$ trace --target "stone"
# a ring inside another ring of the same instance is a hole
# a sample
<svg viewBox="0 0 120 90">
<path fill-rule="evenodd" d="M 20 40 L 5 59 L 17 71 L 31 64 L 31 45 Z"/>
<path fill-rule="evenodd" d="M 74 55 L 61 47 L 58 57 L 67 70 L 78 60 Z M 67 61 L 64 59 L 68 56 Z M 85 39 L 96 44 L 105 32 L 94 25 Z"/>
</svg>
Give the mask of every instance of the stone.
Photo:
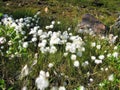
<svg viewBox="0 0 120 90">
<path fill-rule="evenodd" d="M 89 14 L 86 14 L 82 16 L 82 21 L 77 25 L 77 29 L 84 29 L 82 30 L 86 29 L 84 30 L 88 29 L 92 29 L 92 31 L 96 34 L 106 34 L 108 30 L 108 27 L 105 25 L 95 17 L 93 15 Z"/>
</svg>

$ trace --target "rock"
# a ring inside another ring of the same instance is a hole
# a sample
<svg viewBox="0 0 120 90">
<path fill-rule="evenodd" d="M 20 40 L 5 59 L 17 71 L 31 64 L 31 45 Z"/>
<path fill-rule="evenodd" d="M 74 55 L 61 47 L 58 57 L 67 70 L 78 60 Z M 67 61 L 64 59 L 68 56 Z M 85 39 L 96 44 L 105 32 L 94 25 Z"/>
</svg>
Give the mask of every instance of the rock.
<svg viewBox="0 0 120 90">
<path fill-rule="evenodd" d="M 106 34 L 108 30 L 108 27 L 105 25 L 100 21 L 92 15 L 90 14 L 85 14 L 84 16 L 83 14 L 82 21 L 78 24 L 77 28 L 78 30 L 81 29 L 86 29 L 84 30 L 88 29 L 92 29 L 92 31 L 96 34 Z"/>
<path fill-rule="evenodd" d="M 110 26 L 110 33 L 115 34 L 113 35 L 118 35 L 120 38 L 120 14 L 114 24 Z"/>
</svg>

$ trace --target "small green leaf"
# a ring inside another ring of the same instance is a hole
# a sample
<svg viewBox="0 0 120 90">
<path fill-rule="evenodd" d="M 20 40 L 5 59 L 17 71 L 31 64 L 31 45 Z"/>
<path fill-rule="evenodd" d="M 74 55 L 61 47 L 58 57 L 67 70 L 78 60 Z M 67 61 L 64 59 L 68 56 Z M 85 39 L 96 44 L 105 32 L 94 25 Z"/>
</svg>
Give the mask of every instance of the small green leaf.
<svg viewBox="0 0 120 90">
<path fill-rule="evenodd" d="M 0 17 L 4 16 L 3 15 L 3 13 L 0 13 Z"/>
</svg>

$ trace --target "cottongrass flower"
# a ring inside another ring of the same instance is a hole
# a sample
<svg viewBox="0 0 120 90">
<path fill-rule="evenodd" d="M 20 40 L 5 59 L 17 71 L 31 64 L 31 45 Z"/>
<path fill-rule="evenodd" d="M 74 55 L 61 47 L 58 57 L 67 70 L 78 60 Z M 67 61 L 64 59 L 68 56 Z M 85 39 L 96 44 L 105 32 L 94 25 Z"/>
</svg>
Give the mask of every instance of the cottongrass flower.
<svg viewBox="0 0 120 90">
<path fill-rule="evenodd" d="M 0 37 L 0 44 L 4 44 L 6 42 L 6 38 L 4 37 Z"/>
<path fill-rule="evenodd" d="M 96 47 L 97 49 L 101 49 L 101 45 L 97 45 Z"/>
<path fill-rule="evenodd" d="M 102 60 L 95 59 L 94 63 L 95 61 L 95 64 L 101 64 L 102 62 Z"/>
<path fill-rule="evenodd" d="M 72 29 L 69 27 L 68 30 L 69 31 Z"/>
<path fill-rule="evenodd" d="M 57 52 L 57 48 L 55 46 L 51 46 L 50 49 L 50 51 L 49 52 L 53 54 Z"/>
<path fill-rule="evenodd" d="M 79 67 L 80 64 L 78 60 L 75 60 L 74 63 L 74 67 Z"/>
<path fill-rule="evenodd" d="M 71 60 L 76 60 L 77 56 L 74 54 L 71 55 Z"/>
<path fill-rule="evenodd" d="M 49 63 L 48 66 L 50 68 L 51 68 L 55 65 L 53 63 Z"/>
<path fill-rule="evenodd" d="M 104 71 L 104 68 L 100 68 L 101 71 Z"/>
<path fill-rule="evenodd" d="M 54 25 L 55 23 L 55 21 L 52 21 L 51 24 Z"/>
<path fill-rule="evenodd" d="M 55 28 L 54 27 L 54 25 L 52 24 L 48 27 L 51 29 Z"/>
<path fill-rule="evenodd" d="M 112 57 L 118 58 L 118 54 L 119 56 L 118 52 L 114 52 L 112 55 L 114 56 Z"/>
<path fill-rule="evenodd" d="M 41 70 L 39 75 L 36 79 L 35 81 L 37 88 L 37 89 L 44 90 L 45 90 L 45 87 L 46 89 L 49 85 L 49 82 L 47 78 L 47 73 L 44 73 L 46 72 Z"/>
<path fill-rule="evenodd" d="M 111 52 L 110 54 L 109 52 L 107 55 L 108 58 L 112 56 Z"/>
<path fill-rule="evenodd" d="M 45 29 L 47 29 L 47 30 L 51 28 L 48 26 L 46 26 Z"/>
<path fill-rule="evenodd" d="M 84 61 L 86 62 L 82 63 L 82 67 L 83 65 L 84 67 L 88 65 L 90 63 L 88 61 Z"/>
<path fill-rule="evenodd" d="M 95 41 L 94 43 L 93 41 L 91 44 L 91 47 L 95 47 L 96 45 Z"/>
<path fill-rule="evenodd" d="M 62 22 L 58 21 L 57 24 L 60 24 Z"/>
<path fill-rule="evenodd" d="M 62 55 L 65 57 L 69 54 L 67 52 Z"/>
<path fill-rule="evenodd" d="M 93 78 L 90 78 L 89 81 L 92 82 L 94 81 Z"/>
<path fill-rule="evenodd" d="M 94 60 L 97 58 L 95 56 L 91 56 L 91 59 Z"/>
<path fill-rule="evenodd" d="M 80 86 L 79 89 L 80 90 L 86 90 L 84 86 Z"/>
<path fill-rule="evenodd" d="M 115 80 L 114 79 L 114 74 L 112 74 L 108 76 L 108 80 L 111 81 Z"/>
<path fill-rule="evenodd" d="M 117 50 L 119 48 L 116 46 L 115 45 L 114 50 Z"/>
<path fill-rule="evenodd" d="M 102 87 L 106 84 L 103 83 L 99 83 L 99 86 Z"/>
<path fill-rule="evenodd" d="M 27 87 L 25 86 L 20 90 L 27 90 Z"/>
<path fill-rule="evenodd" d="M 32 39 L 32 42 L 36 42 L 37 40 L 36 36 L 35 38 L 34 36 Z"/>
<path fill-rule="evenodd" d="M 108 67 L 107 68 L 106 66 L 105 71 L 108 71 Z"/>
<path fill-rule="evenodd" d="M 100 54 L 99 59 L 103 60 L 105 57 L 104 55 L 101 55 Z"/>
<path fill-rule="evenodd" d="M 109 43 L 114 44 L 115 42 L 118 37 L 117 35 L 115 36 L 112 34 L 110 34 L 108 38 L 109 39 Z"/>
<path fill-rule="evenodd" d="M 65 90 L 67 89 L 63 86 L 60 86 L 58 90 Z"/>
<path fill-rule="evenodd" d="M 28 46 L 28 42 L 23 42 L 23 48 L 27 48 Z"/>
</svg>

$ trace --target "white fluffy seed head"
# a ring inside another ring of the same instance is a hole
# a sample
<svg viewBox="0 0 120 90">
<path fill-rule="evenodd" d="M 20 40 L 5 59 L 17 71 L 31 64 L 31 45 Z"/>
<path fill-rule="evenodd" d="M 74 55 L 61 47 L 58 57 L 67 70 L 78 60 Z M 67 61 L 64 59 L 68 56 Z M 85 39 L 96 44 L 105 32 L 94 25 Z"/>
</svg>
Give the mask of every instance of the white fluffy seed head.
<svg viewBox="0 0 120 90">
<path fill-rule="evenodd" d="M 91 56 L 91 59 L 94 60 L 97 58 L 95 56 Z"/>
<path fill-rule="evenodd" d="M 114 79 L 114 75 L 112 74 L 108 76 L 108 80 L 111 81 L 115 80 Z"/>
<path fill-rule="evenodd" d="M 99 59 L 103 60 L 105 57 L 104 55 L 101 55 L 100 54 Z"/>
<path fill-rule="evenodd" d="M 95 62 L 97 64 L 101 64 L 102 62 L 102 60 L 100 60 L 96 59 Z"/>
<path fill-rule="evenodd" d="M 79 67 L 80 63 L 79 65 L 79 61 L 75 60 L 77 61 L 74 61 L 74 67 Z"/>
<path fill-rule="evenodd" d="M 63 86 L 60 86 L 58 90 L 65 90 L 67 89 Z"/>
<path fill-rule="evenodd" d="M 23 42 L 23 48 L 27 48 L 28 46 L 28 42 Z"/>
<path fill-rule="evenodd" d="M 77 56 L 74 54 L 71 55 L 71 60 L 76 60 Z"/>
<path fill-rule="evenodd" d="M 93 41 L 91 44 L 91 47 L 95 47 L 96 45 L 95 41 L 94 43 Z"/>
<path fill-rule="evenodd" d="M 50 68 L 51 68 L 55 65 L 53 63 L 49 63 L 48 66 Z"/>
<path fill-rule="evenodd" d="M 97 49 L 101 49 L 101 45 L 97 45 L 96 47 Z"/>
</svg>

